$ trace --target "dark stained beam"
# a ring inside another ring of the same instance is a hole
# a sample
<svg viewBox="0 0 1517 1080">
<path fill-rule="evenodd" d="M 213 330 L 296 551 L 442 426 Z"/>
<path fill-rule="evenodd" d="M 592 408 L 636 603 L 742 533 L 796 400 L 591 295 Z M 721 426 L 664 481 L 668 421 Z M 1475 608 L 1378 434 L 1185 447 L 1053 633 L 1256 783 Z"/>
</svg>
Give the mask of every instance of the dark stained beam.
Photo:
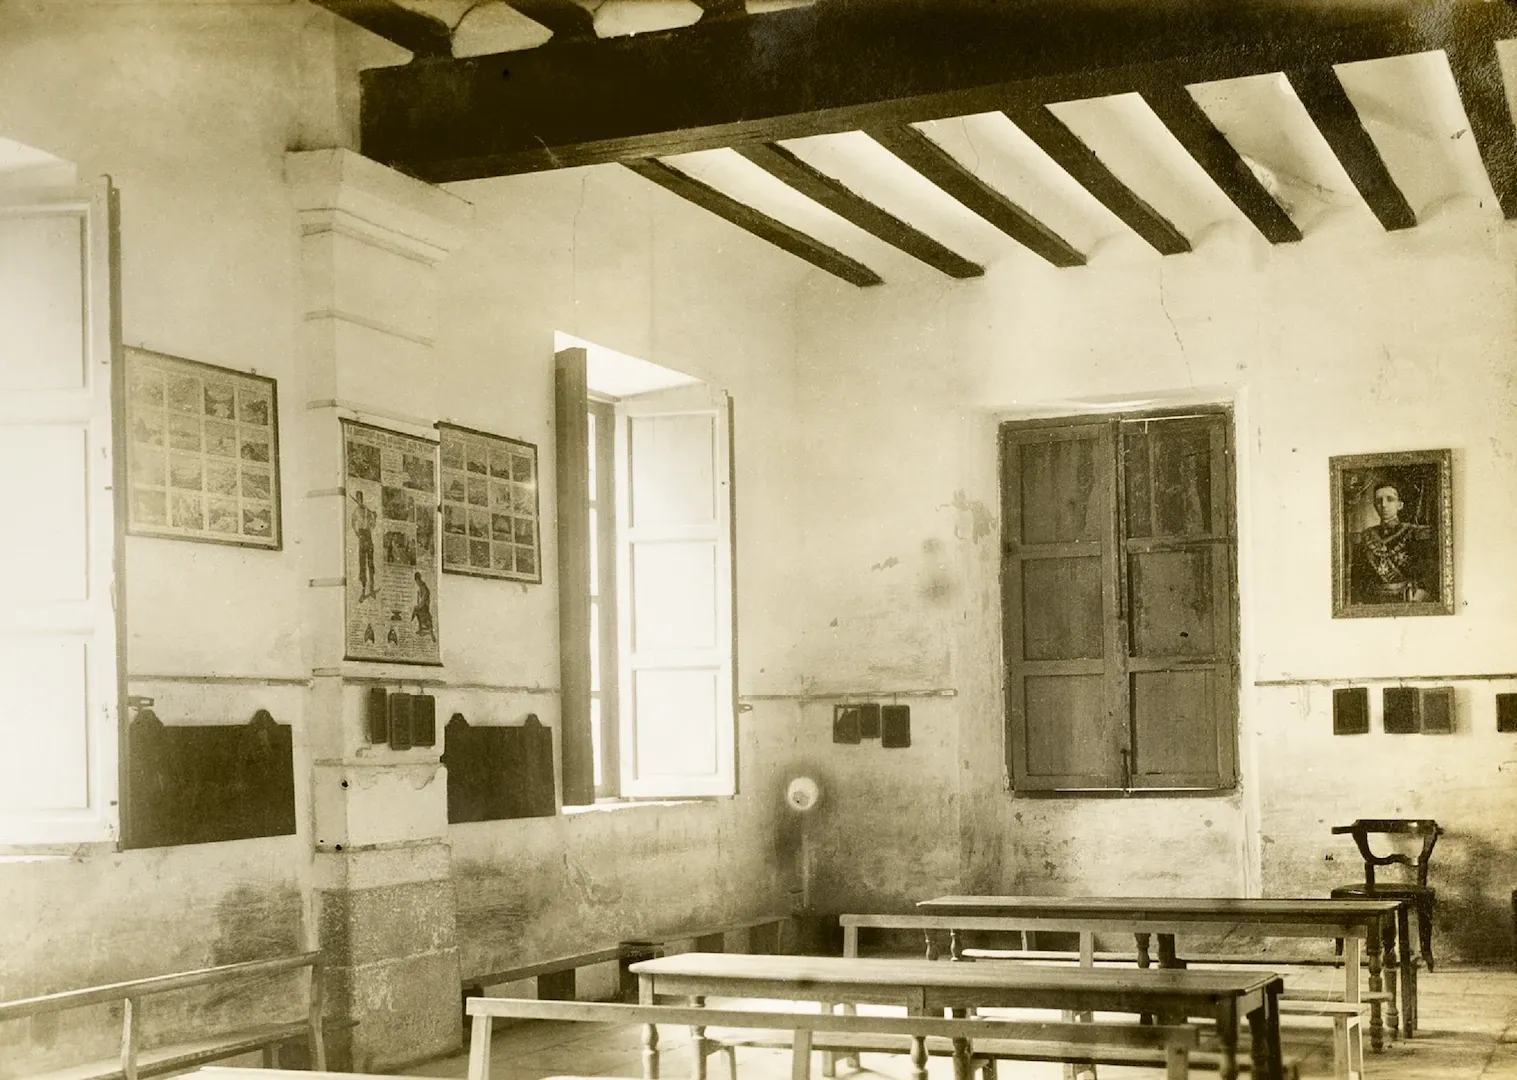
<svg viewBox="0 0 1517 1080">
<path fill-rule="evenodd" d="M 1066 267 L 1084 265 L 1085 257 L 1055 233 L 1000 192 L 983 182 L 924 134 L 908 124 L 866 128 L 866 133 L 903 162 L 974 213 L 1055 266 Z"/>
<path fill-rule="evenodd" d="M 1129 92 L 1160 68 L 1187 82 L 1253 75 L 1298 66 L 1320 66 L 1442 48 L 1457 22 L 1448 12 L 1477 14 L 1480 35 L 1517 36 L 1517 18 L 1510 4 L 1468 0 L 1232 0 L 1022 0 L 994 3 L 979 0 L 827 0 L 813 5 L 747 18 L 703 19 L 685 28 L 601 41 L 559 41 L 515 53 L 363 71 L 360 145 L 365 155 L 424 179 L 440 182 L 663 155 L 991 111 L 1015 102 L 1049 102 Z"/>
<path fill-rule="evenodd" d="M 703 20 L 708 22 L 721 18 L 730 18 L 747 17 L 744 0 L 694 0 L 695 3 L 703 9 Z"/>
<path fill-rule="evenodd" d="M 1271 196 L 1242 158 L 1210 120 L 1183 84 L 1176 82 L 1158 82 L 1141 90 L 1143 99 L 1184 148 L 1227 196 L 1272 244 L 1302 240 L 1302 234 L 1279 203 Z"/>
<path fill-rule="evenodd" d="M 403 7 L 391 0 L 312 0 L 318 5 L 351 22 L 412 52 L 414 58 L 451 57 L 451 34 L 448 26 L 440 20 Z"/>
<path fill-rule="evenodd" d="M 655 159 L 635 159 L 623 162 L 626 167 L 673 193 L 760 238 L 850 283 L 861 287 L 881 284 L 883 280 L 866 266 L 807 235 Z"/>
<path fill-rule="evenodd" d="M 1330 67 L 1294 68 L 1285 72 L 1289 81 L 1308 113 L 1359 192 L 1387 231 L 1413 227 L 1417 224 L 1414 212 L 1389 172 L 1378 149 L 1368 134 L 1334 70 Z"/>
<path fill-rule="evenodd" d="M 1031 104 L 1004 109 L 1005 115 L 1053 160 L 1108 209 L 1159 252 L 1166 255 L 1183 253 L 1192 250 L 1189 241 L 1178 229 L 1117 178 L 1076 134 L 1043 105 Z"/>
<path fill-rule="evenodd" d="M 555 42 L 578 40 L 592 40 L 596 38 L 591 11 L 570 0 L 510 0 L 510 4 L 519 12 L 553 32 Z"/>
<path fill-rule="evenodd" d="M 962 279 L 983 276 L 984 268 L 964 258 L 856 193 L 837 180 L 817 170 L 783 147 L 773 144 L 757 144 L 738 147 L 737 152 L 792 188 L 860 228 L 951 277 Z"/>
<path fill-rule="evenodd" d="M 1450 45 L 1446 50 L 1449 62 L 1470 127 L 1504 217 L 1508 219 L 1517 218 L 1517 133 L 1509 107 L 1495 45 L 1490 41 L 1467 40 Z"/>
</svg>

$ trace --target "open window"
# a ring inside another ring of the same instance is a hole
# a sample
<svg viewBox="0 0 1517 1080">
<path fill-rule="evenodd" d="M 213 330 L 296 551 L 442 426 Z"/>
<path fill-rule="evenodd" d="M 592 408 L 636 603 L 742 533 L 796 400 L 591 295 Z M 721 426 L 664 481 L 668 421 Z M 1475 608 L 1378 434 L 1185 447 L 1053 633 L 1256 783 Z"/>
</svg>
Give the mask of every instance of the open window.
<svg viewBox="0 0 1517 1080">
<path fill-rule="evenodd" d="M 601 349 L 568 347 L 557 355 L 558 472 L 564 804 L 577 806 L 602 798 L 675 798 L 729 795 L 735 792 L 735 728 L 730 407 L 726 394 L 688 376 Z"/>
<path fill-rule="evenodd" d="M 77 188 L 60 176 L 67 166 L 36 162 L 7 171 L 4 166 L 24 155 L 0 139 L 0 500 L 8 522 L 0 532 L 0 741 L 0 845 L 72 844 L 115 840 L 118 832 L 119 712 L 124 690 L 119 615 L 121 535 L 113 493 L 122 489 L 112 423 L 119 345 L 115 274 L 115 192 L 107 182 Z"/>
</svg>

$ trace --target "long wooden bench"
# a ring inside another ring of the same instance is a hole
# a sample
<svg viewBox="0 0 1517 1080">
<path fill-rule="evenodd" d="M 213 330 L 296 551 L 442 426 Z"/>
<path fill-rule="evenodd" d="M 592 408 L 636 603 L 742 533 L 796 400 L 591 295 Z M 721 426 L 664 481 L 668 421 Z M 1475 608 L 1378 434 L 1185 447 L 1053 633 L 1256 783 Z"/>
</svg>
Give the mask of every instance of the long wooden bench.
<svg viewBox="0 0 1517 1080">
<path fill-rule="evenodd" d="M 0 1003 L 0 1023 L 102 1004 L 121 1004 L 123 1015 L 120 1055 L 112 1060 L 82 1063 L 42 1075 L 49 1080 L 132 1080 L 182 1071 L 206 1063 L 261 1050 L 265 1066 L 274 1066 L 279 1046 L 296 1039 L 306 1041 L 312 1066 L 322 1070 L 326 1061 L 322 1027 L 323 997 L 321 952 L 314 952 L 208 968 L 91 987 Z M 254 1023 L 234 1030 L 147 1048 L 141 1046 L 143 1000 L 172 991 L 211 986 L 223 991 L 229 984 L 291 972 L 309 969 L 302 1019 Z"/>
<path fill-rule="evenodd" d="M 691 1053 L 703 1061 L 718 1041 L 705 1036 L 710 1029 L 737 1029 L 772 1033 L 775 1046 L 792 1051 L 792 1080 L 809 1080 L 811 1052 L 825 1048 L 869 1052 L 885 1037 L 887 1050 L 910 1053 L 916 1075 L 924 1075 L 931 1042 L 941 1042 L 952 1054 L 957 1040 L 966 1071 L 975 1060 L 1008 1059 L 1088 1064 L 1155 1064 L 1166 1068 L 1168 1080 L 1189 1077 L 1191 1055 L 1197 1044 L 1196 1028 L 1188 1025 L 1161 1026 L 1126 1023 L 1071 1023 L 1044 1021 L 963 1020 L 908 1016 L 838 1015 L 825 1012 L 753 1011 L 711 1008 L 544 1001 L 523 999 L 473 998 L 467 1004 L 472 1021 L 468 1080 L 489 1080 L 492 1021 L 499 1017 L 644 1025 L 644 1075 L 652 1080 L 659 1076 L 657 1024 L 671 1024 L 699 1029 Z"/>
</svg>

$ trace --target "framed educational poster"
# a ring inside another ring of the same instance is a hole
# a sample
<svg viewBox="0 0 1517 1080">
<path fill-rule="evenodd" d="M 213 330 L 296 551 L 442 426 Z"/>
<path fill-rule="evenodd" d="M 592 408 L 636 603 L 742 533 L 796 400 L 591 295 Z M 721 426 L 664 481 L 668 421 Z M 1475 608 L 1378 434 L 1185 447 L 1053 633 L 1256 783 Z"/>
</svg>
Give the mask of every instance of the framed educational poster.
<svg viewBox="0 0 1517 1080">
<path fill-rule="evenodd" d="M 530 443 L 440 423 L 442 468 L 443 570 L 447 572 L 541 584 L 541 567 L 537 447 Z"/>
<path fill-rule="evenodd" d="M 344 419 L 342 423 L 345 497 L 344 536 L 346 659 L 440 665 L 437 595 L 438 565 L 437 524 L 437 459 L 435 442 Z"/>
<path fill-rule="evenodd" d="M 138 349 L 124 349 L 126 373 L 127 468 L 129 480 L 128 531 L 134 534 L 276 549 L 282 548 L 280 504 L 276 380 Z"/>
</svg>

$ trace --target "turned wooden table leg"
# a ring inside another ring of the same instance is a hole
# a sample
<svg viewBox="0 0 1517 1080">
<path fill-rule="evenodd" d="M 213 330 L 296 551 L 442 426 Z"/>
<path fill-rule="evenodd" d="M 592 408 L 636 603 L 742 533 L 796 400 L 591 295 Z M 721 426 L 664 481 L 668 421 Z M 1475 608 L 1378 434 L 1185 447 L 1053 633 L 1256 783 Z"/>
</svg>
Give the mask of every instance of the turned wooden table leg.
<svg viewBox="0 0 1517 1080">
<path fill-rule="evenodd" d="M 1369 988 L 1372 993 L 1379 994 L 1383 989 L 1382 966 L 1382 937 L 1378 924 L 1370 928 L 1366 943 L 1367 958 L 1369 973 Z M 1383 1052 L 1385 1043 L 1381 1001 L 1377 998 L 1371 1001 L 1371 1011 L 1370 1030 L 1372 1051 Z"/>
<path fill-rule="evenodd" d="M 643 1074 L 644 1080 L 659 1080 L 659 1056 L 658 1045 L 659 1037 L 656 1024 L 643 1024 L 642 1035 L 642 1052 Z"/>
<path fill-rule="evenodd" d="M 1394 918 L 1387 917 L 1383 920 L 1382 930 L 1383 974 L 1389 996 L 1386 1005 L 1386 1025 L 1392 1040 L 1403 1034 L 1401 1028 L 1402 1017 L 1398 1002 L 1400 992 L 1399 965 L 1397 961 L 1396 922 Z"/>
<path fill-rule="evenodd" d="M 1410 904 L 1403 903 L 1397 912 L 1397 934 L 1399 941 L 1399 960 L 1401 976 L 1400 984 L 1402 1025 L 1404 1034 L 1408 1039 L 1416 1035 L 1418 1021 L 1417 963 L 1412 948 L 1410 933 Z"/>
</svg>

